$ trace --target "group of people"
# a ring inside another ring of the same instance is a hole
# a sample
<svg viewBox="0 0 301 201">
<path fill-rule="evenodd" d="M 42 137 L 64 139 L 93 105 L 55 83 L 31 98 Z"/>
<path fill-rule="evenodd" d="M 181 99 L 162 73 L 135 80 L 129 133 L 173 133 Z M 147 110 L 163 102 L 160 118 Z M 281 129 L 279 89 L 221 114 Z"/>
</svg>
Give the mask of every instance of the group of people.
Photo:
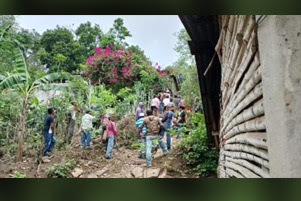
<svg viewBox="0 0 301 201">
<path fill-rule="evenodd" d="M 177 139 L 179 139 L 181 135 L 181 129 L 185 121 L 186 114 L 185 113 L 185 103 L 179 95 L 175 95 L 173 100 L 171 94 L 168 90 L 155 95 L 154 96 L 151 102 L 151 108 L 146 111 L 146 118 L 144 112 L 144 103 L 140 102 L 136 111 L 136 126 L 138 134 L 139 139 L 141 144 L 141 148 L 139 154 L 139 158 L 146 158 L 146 166 L 150 168 L 152 159 L 151 154 L 152 149 L 154 140 L 158 140 L 161 148 L 163 152 L 163 154 L 167 154 L 171 147 L 171 141 L 170 128 L 175 127 L 177 131 Z M 162 140 L 166 133 L 166 143 Z M 178 114 L 175 112 L 178 111 Z"/>
<path fill-rule="evenodd" d="M 141 147 L 138 158 L 145 158 L 147 167 L 151 166 L 152 159 L 151 154 L 155 139 L 158 140 L 164 155 L 172 148 L 172 143 L 170 131 L 173 127 L 176 131 L 176 139 L 181 138 L 181 129 L 185 123 L 186 119 L 185 108 L 185 101 L 181 99 L 180 95 L 176 94 L 172 95 L 168 90 L 154 95 L 154 96 L 150 103 L 150 108 L 145 111 L 144 104 L 140 102 L 136 111 L 136 120 L 137 136 L 140 142 Z M 91 150 L 91 132 L 93 129 L 93 121 L 96 117 L 101 123 L 96 125 L 97 129 L 102 125 L 102 133 L 101 135 L 102 141 L 106 148 L 105 158 L 110 160 L 112 149 L 117 141 L 118 133 L 114 116 L 105 115 L 95 116 L 91 115 L 91 110 L 86 110 L 84 115 L 82 116 L 80 128 L 81 128 L 81 138 L 80 145 L 82 149 Z M 43 132 L 45 145 L 43 153 L 43 156 L 49 156 L 55 144 L 55 140 L 54 136 L 55 130 L 54 117 L 56 112 L 55 108 L 48 108 L 48 114 L 45 119 Z M 70 143 L 73 135 L 77 117 L 81 110 L 74 102 L 71 102 L 68 113 L 68 128 L 66 137 L 66 141 Z M 196 97 L 192 109 L 196 112 L 202 112 L 199 99 Z M 163 140 L 166 135 L 166 144 Z"/>
<path fill-rule="evenodd" d="M 86 110 L 81 120 L 81 126 L 80 124 L 81 132 L 81 138 L 80 145 L 82 149 L 91 150 L 91 132 L 93 129 L 93 120 L 96 118 L 102 122 L 102 140 L 104 145 L 106 145 L 106 150 L 105 159 L 111 159 L 111 153 L 113 148 L 114 142 L 117 142 L 117 129 L 114 116 L 110 117 L 107 115 L 100 115 L 99 117 L 91 115 L 91 110 Z M 44 145 L 43 156 L 49 156 L 53 149 L 55 144 L 55 140 L 54 136 L 55 130 L 55 122 L 54 117 L 56 112 L 56 108 L 48 108 L 48 114 L 45 118 L 44 123 L 43 133 L 44 139 Z M 76 122 L 77 113 L 81 112 L 80 108 L 74 103 L 76 102 L 71 102 L 71 106 L 69 107 L 68 116 L 68 128 L 66 138 L 66 142 L 70 143 L 73 136 L 75 126 Z M 106 137 L 104 139 L 104 133 Z"/>
</svg>

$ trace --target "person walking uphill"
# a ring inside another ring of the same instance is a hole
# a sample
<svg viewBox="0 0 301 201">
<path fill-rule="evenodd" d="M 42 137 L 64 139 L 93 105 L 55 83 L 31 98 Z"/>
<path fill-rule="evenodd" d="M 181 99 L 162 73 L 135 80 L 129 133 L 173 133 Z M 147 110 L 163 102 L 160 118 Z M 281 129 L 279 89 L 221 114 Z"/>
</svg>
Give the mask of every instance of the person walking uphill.
<svg viewBox="0 0 301 201">
<path fill-rule="evenodd" d="M 114 121 L 115 121 L 114 117 L 110 117 L 107 128 L 107 131 L 108 139 L 106 153 L 105 157 L 106 159 L 110 159 L 111 158 L 111 154 L 113 147 L 114 143 L 114 139 L 117 143 L 117 129 L 116 125 Z"/>
<path fill-rule="evenodd" d="M 52 150 L 55 144 L 55 141 L 54 136 L 53 136 L 55 131 L 54 126 L 54 116 L 56 111 L 52 108 L 49 108 L 48 110 L 48 114 L 45 119 L 44 124 L 43 134 L 44 136 L 44 142 L 45 146 L 44 147 L 43 156 L 49 156 L 49 154 Z"/>
<path fill-rule="evenodd" d="M 139 114 L 142 113 L 143 113 L 144 107 L 144 106 L 143 102 L 139 102 L 138 107 L 136 111 L 136 122 L 139 118 Z"/>
<path fill-rule="evenodd" d="M 158 97 L 158 95 L 154 95 L 154 97 L 151 102 L 151 109 L 154 115 L 157 116 L 160 103 L 160 101 Z"/>
<path fill-rule="evenodd" d="M 67 109 L 69 110 L 68 117 L 69 115 L 68 122 L 68 130 L 67 137 L 66 139 L 68 143 L 70 143 L 73 136 L 74 132 L 75 125 L 77 112 L 80 112 L 80 108 L 74 103 L 76 102 L 71 102 L 71 104 L 69 108 Z"/>
<path fill-rule="evenodd" d="M 81 128 L 82 128 L 81 144 L 81 148 L 85 149 L 85 144 L 87 145 L 87 149 L 91 149 L 90 145 L 91 135 L 90 131 L 92 130 L 93 126 L 92 122 L 95 117 L 91 115 L 90 114 L 90 110 L 87 110 L 85 115 L 82 118 Z"/>
<path fill-rule="evenodd" d="M 177 137 L 175 138 L 179 139 L 181 135 L 181 130 L 186 121 L 185 117 L 186 117 L 185 111 L 185 107 L 186 106 L 182 105 L 180 106 L 180 110 L 178 118 L 176 122 L 177 128 Z"/>
<path fill-rule="evenodd" d="M 171 148 L 171 141 L 170 130 L 172 123 L 172 119 L 173 121 L 175 116 L 174 111 L 174 109 L 172 105 L 173 104 L 169 104 L 166 108 L 167 108 L 167 111 L 165 115 L 163 116 L 162 121 L 164 126 L 162 130 L 161 128 L 160 135 L 160 136 L 164 137 L 164 132 L 166 132 L 166 137 L 167 149 L 170 150 Z"/>
<path fill-rule="evenodd" d="M 167 154 L 167 149 L 165 144 L 163 141 L 162 136 L 159 136 L 159 131 L 161 126 L 163 126 L 159 118 L 153 115 L 152 110 L 147 110 L 147 116 L 143 122 L 139 127 L 139 133 L 141 138 L 143 138 L 145 137 L 141 134 L 140 134 L 144 126 L 146 126 L 146 165 L 147 167 L 151 167 L 151 162 L 152 158 L 151 154 L 152 146 L 152 141 L 157 139 L 159 140 L 159 144 L 162 150 L 163 150 L 163 154 Z"/>
<path fill-rule="evenodd" d="M 138 158 L 145 158 L 145 139 L 146 131 L 146 127 L 144 126 L 142 130 L 142 134 L 144 137 L 145 138 L 141 138 L 139 134 L 139 127 L 143 122 L 145 120 L 144 115 L 144 113 L 140 113 L 139 115 L 139 119 L 136 122 L 136 127 L 138 132 L 138 136 L 140 143 L 141 147 L 140 149 Z"/>
</svg>

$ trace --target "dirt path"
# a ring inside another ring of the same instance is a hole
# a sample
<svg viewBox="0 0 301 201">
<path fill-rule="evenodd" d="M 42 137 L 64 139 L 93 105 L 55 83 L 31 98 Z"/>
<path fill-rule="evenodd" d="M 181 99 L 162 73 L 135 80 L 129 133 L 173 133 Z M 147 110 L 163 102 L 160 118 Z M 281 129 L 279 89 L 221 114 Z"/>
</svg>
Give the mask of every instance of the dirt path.
<svg viewBox="0 0 301 201">
<path fill-rule="evenodd" d="M 123 147 L 114 147 L 112 154 L 112 159 L 104 159 L 105 151 L 105 147 L 100 142 L 99 138 L 92 138 L 92 150 L 81 150 L 79 143 L 80 137 L 76 137 L 72 143 L 63 150 L 55 150 L 52 158 L 48 161 L 39 165 L 34 157 L 24 157 L 23 162 L 16 162 L 13 158 L 5 157 L 1 158 L 0 177 L 12 177 L 12 174 L 16 171 L 21 172 L 26 174 L 26 177 L 41 178 L 47 177 L 47 169 L 55 164 L 59 164 L 69 160 L 74 160 L 76 164 L 72 171 L 70 177 L 89 178 L 172 178 L 195 177 L 195 175 L 185 173 L 187 169 L 183 168 L 183 161 L 179 160 L 174 151 L 170 151 L 169 155 L 163 156 L 161 149 L 157 149 L 157 153 L 153 153 L 153 167 L 149 168 L 145 168 L 145 159 L 138 159 L 138 151 L 134 149 L 127 149 Z"/>
</svg>

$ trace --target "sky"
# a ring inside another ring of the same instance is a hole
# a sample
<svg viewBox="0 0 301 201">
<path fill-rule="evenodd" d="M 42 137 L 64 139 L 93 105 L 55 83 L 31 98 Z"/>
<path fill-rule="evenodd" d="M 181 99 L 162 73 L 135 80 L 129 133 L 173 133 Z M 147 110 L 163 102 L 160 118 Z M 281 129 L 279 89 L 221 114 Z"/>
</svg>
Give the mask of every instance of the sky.
<svg viewBox="0 0 301 201">
<path fill-rule="evenodd" d="M 102 30 L 106 32 L 111 28 L 115 19 L 119 17 L 124 20 L 124 26 L 128 28 L 132 36 L 126 40 L 130 45 L 137 45 L 144 50 L 146 56 L 150 58 L 153 63 L 157 62 L 163 67 L 170 65 L 177 60 L 177 53 L 173 50 L 176 43 L 176 38 L 174 34 L 184 28 L 181 21 L 177 15 L 105 15 L 53 15 L 20 15 L 16 16 L 19 26 L 28 29 L 34 29 L 41 34 L 48 29 L 54 29 L 57 25 L 66 27 L 74 30 L 82 23 L 89 21 L 93 24 L 99 24 Z"/>
</svg>

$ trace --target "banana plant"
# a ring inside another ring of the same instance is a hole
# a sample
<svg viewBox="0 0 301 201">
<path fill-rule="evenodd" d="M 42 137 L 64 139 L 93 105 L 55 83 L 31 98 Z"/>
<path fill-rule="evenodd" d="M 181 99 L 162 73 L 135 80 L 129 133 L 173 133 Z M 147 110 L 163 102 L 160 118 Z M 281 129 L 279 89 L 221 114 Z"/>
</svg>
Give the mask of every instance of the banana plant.
<svg viewBox="0 0 301 201">
<path fill-rule="evenodd" d="M 53 82 L 64 78 L 68 80 L 69 74 L 65 73 L 53 73 L 45 75 L 45 76 L 35 80 L 30 76 L 25 59 L 22 52 L 19 46 L 17 51 L 13 73 L 6 76 L 0 75 L 0 92 L 1 92 L 7 89 L 14 89 L 18 90 L 22 95 L 22 111 L 19 122 L 20 127 L 18 133 L 18 147 L 17 156 L 19 160 L 22 160 L 23 149 L 24 137 L 26 126 L 27 110 L 28 104 L 34 93 L 37 89 L 48 90 L 63 90 L 65 91 L 69 89 L 68 86 L 63 86 L 59 84 Z"/>
<path fill-rule="evenodd" d="M 8 32 L 12 25 L 7 26 L 4 30 L 0 30 L 0 42 L 4 40 L 4 38 L 5 40 L 8 34 Z"/>
</svg>

